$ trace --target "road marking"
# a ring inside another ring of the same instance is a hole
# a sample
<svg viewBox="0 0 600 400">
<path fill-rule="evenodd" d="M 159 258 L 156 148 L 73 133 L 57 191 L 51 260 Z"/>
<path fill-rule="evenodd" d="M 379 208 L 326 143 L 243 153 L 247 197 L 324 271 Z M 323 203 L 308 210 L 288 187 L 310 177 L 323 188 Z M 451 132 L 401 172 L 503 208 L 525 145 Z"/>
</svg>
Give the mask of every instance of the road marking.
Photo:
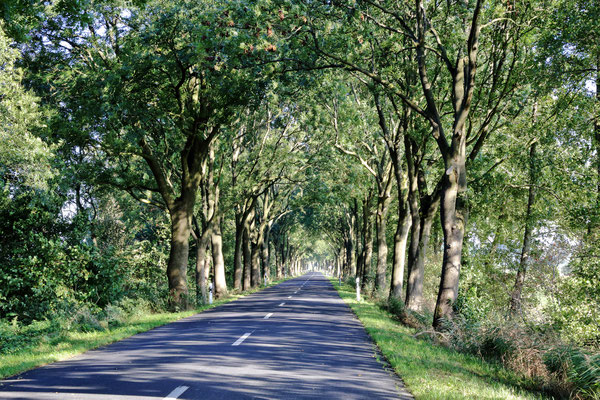
<svg viewBox="0 0 600 400">
<path fill-rule="evenodd" d="M 296 294 L 297 294 L 298 290 L 293 293 Z"/>
<path fill-rule="evenodd" d="M 282 302 L 282 303 L 278 305 L 281 306 L 285 305 L 285 302 Z"/>
<path fill-rule="evenodd" d="M 252 332 L 248 332 L 243 335 L 237 340 L 231 345 L 233 346 L 239 346 L 246 338 L 250 336 Z"/>
<path fill-rule="evenodd" d="M 292 296 L 288 296 L 288 299 L 292 298 Z"/>
<path fill-rule="evenodd" d="M 269 319 L 273 314 L 274 313 L 269 313 L 263 318 L 265 319 Z"/>
<path fill-rule="evenodd" d="M 174 400 L 176 399 L 187 390 L 190 388 L 187 386 L 179 386 L 170 393 L 162 400 Z"/>
<path fill-rule="evenodd" d="M 301 285 L 301 289 L 310 279 L 310 277 L 302 284 L 304 285 Z"/>
</svg>

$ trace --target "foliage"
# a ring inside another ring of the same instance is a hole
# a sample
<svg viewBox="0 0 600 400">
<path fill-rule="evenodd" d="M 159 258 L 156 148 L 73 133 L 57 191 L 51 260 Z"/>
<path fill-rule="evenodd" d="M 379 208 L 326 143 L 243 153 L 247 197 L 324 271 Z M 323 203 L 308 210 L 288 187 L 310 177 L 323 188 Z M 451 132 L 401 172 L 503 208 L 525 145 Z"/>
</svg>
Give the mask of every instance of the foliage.
<svg viewBox="0 0 600 400">
<path fill-rule="evenodd" d="M 42 126 L 44 114 L 40 108 L 38 99 L 32 92 L 25 89 L 22 84 L 24 71 L 16 65 L 19 58 L 18 50 L 12 47 L 9 39 L 4 32 L 4 24 L 0 20 L 0 175 L 1 191 L 10 190 L 10 186 L 21 185 L 37 189 L 46 189 L 46 183 L 55 173 L 50 164 L 53 150 L 31 132 Z"/>
<path fill-rule="evenodd" d="M 410 312 L 397 298 L 381 299 L 375 314 L 412 351 L 443 358 L 430 377 L 441 380 L 449 372 L 452 382 L 423 395 L 442 396 L 464 389 L 472 396 L 520 396 L 511 388 L 523 379 L 528 383 L 579 396 L 595 397 L 600 339 L 600 221 L 600 156 L 598 3 L 590 0 L 425 2 L 363 1 L 310 2 L 284 1 L 65 0 L 44 2 L 5 0 L 0 7 L 0 321 L 0 351 L 17 355 L 19 347 L 49 346 L 72 333 L 90 338 L 123 328 L 133 319 L 166 309 L 171 294 L 166 272 L 177 258 L 182 287 L 198 276 L 195 266 L 199 241 L 184 236 L 209 232 L 209 209 L 217 205 L 228 285 L 234 283 L 236 241 L 245 229 L 254 251 L 265 241 L 259 267 L 280 275 L 312 263 L 341 266 L 352 285 L 351 266 L 365 261 L 373 218 L 388 229 L 377 237 L 393 249 L 394 235 L 390 226 L 397 222 L 402 196 L 412 192 L 411 221 L 419 221 L 453 160 L 445 150 L 458 135 L 466 139 L 459 153 L 468 171 L 459 196 L 466 220 L 459 274 L 452 285 L 440 285 L 440 266 L 444 261 L 443 212 L 434 218 L 429 248 L 418 249 L 425 259 L 423 313 Z M 451 288 L 458 296 L 439 333 L 428 330 L 437 290 Z M 457 383 L 462 377 L 480 387 L 481 379 L 449 370 L 445 365 L 470 366 L 489 379 L 499 370 L 504 384 L 475 393 Z M 521 314 L 506 322 L 517 271 L 524 271 Z M 422 331 L 417 336 L 451 348 L 433 347 L 405 335 L 414 334 L 381 317 L 389 315 Z M 397 191 L 383 184 L 391 155 L 398 155 L 398 182 L 388 176 Z M 480 364 L 473 355 L 504 364 L 520 376 Z M 419 358 L 421 363 L 402 359 L 426 377 L 432 361 Z M 398 364 L 404 378 L 418 386 L 427 381 Z M 474 87 L 472 100 L 456 102 L 460 90 Z M 475 80 L 457 73 L 466 61 Z M 174 257 L 173 243 L 183 243 L 180 257 Z M 531 244 L 524 246 L 526 226 L 531 227 Z M 462 120 L 456 111 L 469 103 Z M 390 357 L 400 360 L 395 343 Z M 183 241 L 173 239 L 179 226 Z M 384 134 L 385 121 L 394 133 Z"/>
<path fill-rule="evenodd" d="M 527 390 L 533 387 L 532 383 L 524 380 L 514 373 L 496 363 L 484 361 L 480 358 L 472 355 L 461 353 L 453 349 L 436 345 L 414 336 L 419 332 L 414 329 L 403 326 L 390 314 L 370 301 L 356 302 L 352 285 L 337 286 L 337 280 L 332 279 L 332 283 L 342 298 L 352 309 L 361 321 L 383 354 L 406 384 L 411 393 L 420 399 L 469 399 L 478 398 L 501 399 L 525 399 L 548 398 L 539 392 Z"/>
</svg>

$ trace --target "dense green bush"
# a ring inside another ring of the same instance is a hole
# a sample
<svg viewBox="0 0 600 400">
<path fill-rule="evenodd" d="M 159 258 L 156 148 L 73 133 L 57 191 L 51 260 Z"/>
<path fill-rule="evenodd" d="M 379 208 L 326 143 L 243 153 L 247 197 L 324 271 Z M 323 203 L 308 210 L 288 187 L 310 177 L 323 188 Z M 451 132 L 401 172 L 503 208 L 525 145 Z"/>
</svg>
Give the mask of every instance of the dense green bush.
<svg viewBox="0 0 600 400">
<path fill-rule="evenodd" d="M 167 296 L 167 284 L 164 272 L 167 258 L 166 237 L 168 233 L 159 217 L 156 223 L 151 217 L 142 223 L 132 224 L 134 232 L 126 232 L 120 219 L 141 219 L 135 214 L 131 216 L 119 213 L 119 204 L 110 197 L 98 206 L 110 208 L 110 213 L 106 212 L 102 218 L 90 222 L 91 217 L 85 210 L 68 217 L 63 216 L 66 197 L 61 195 L 57 186 L 53 192 L 3 185 L 0 189 L 0 283 L 0 319 L 12 320 L 16 318 L 19 323 L 54 319 L 56 315 L 73 315 L 74 308 L 81 312 L 80 318 L 87 319 L 87 329 L 98 329 L 99 325 L 89 318 L 83 310 L 87 307 L 94 315 L 100 310 L 129 298 L 148 309 L 158 311 L 164 309 Z M 140 213 L 141 209 L 133 207 L 134 212 Z"/>
<path fill-rule="evenodd" d="M 65 255 L 62 250 L 60 234 L 62 229 L 61 225 L 56 223 L 59 219 L 60 203 L 56 198 L 47 194 L 30 191 L 12 193 L 6 188 L 0 188 L 0 260 L 0 318 L 17 318 L 22 321 L 30 321 L 41 318 L 53 310 L 56 301 L 59 297 L 60 288 L 71 276 L 65 269 Z"/>
</svg>

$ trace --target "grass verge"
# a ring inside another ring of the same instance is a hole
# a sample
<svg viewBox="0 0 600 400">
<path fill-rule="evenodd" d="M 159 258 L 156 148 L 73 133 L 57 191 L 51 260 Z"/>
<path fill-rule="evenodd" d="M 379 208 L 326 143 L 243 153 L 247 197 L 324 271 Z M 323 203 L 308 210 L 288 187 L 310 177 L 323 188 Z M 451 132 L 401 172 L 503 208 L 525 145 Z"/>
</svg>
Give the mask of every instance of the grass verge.
<svg viewBox="0 0 600 400">
<path fill-rule="evenodd" d="M 231 295 L 223 299 L 217 300 L 211 305 L 206 305 L 193 310 L 174 313 L 165 312 L 131 316 L 117 326 L 98 331 L 87 332 L 75 331 L 47 331 L 40 337 L 39 342 L 34 345 L 22 348 L 8 354 L 0 354 L 0 379 L 16 375 L 36 367 L 67 359 L 90 350 L 124 339 L 133 335 L 147 331 L 157 327 L 195 314 L 220 305 L 224 304 L 282 282 L 287 279 L 274 281 L 265 287 L 254 289 L 238 294 Z"/>
<path fill-rule="evenodd" d="M 465 354 L 422 340 L 414 338 L 415 330 L 404 326 L 393 318 L 387 311 L 383 310 L 376 304 L 367 300 L 356 301 L 354 288 L 342 282 L 342 286 L 338 286 L 338 280 L 334 278 L 330 280 L 341 297 L 352 309 L 396 372 L 403 380 L 416 399 L 549 399 L 543 395 L 528 391 L 523 380 L 510 371 L 497 364 L 487 362 L 473 355 Z"/>
</svg>

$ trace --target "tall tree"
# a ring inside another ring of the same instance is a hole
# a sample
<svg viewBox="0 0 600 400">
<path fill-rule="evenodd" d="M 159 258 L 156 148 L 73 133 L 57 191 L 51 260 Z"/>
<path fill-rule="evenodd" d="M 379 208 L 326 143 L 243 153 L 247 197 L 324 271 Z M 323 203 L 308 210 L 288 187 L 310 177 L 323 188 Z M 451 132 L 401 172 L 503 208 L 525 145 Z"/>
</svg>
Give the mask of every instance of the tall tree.
<svg viewBox="0 0 600 400">
<path fill-rule="evenodd" d="M 209 152 L 210 144 L 231 121 L 238 107 L 246 105 L 258 97 L 264 83 L 254 78 L 259 71 L 249 66 L 256 60 L 245 52 L 245 45 L 258 39 L 243 27 L 249 13 L 236 3 L 223 4 L 190 2 L 179 3 L 149 2 L 138 8 L 116 2 L 106 6 L 100 2 L 79 15 L 78 10 L 49 19 L 40 29 L 37 38 L 38 47 L 33 54 L 47 54 L 49 59 L 58 59 L 76 73 L 67 74 L 48 66 L 56 83 L 57 101 L 65 117 L 79 124 L 77 135 L 84 136 L 96 144 L 106 161 L 99 160 L 100 175 L 108 182 L 126 190 L 141 201 L 159 205 L 169 213 L 171 224 L 170 253 L 167 271 L 173 307 L 187 307 L 187 287 L 186 276 L 192 216 L 202 175 L 202 165 Z"/>
</svg>

